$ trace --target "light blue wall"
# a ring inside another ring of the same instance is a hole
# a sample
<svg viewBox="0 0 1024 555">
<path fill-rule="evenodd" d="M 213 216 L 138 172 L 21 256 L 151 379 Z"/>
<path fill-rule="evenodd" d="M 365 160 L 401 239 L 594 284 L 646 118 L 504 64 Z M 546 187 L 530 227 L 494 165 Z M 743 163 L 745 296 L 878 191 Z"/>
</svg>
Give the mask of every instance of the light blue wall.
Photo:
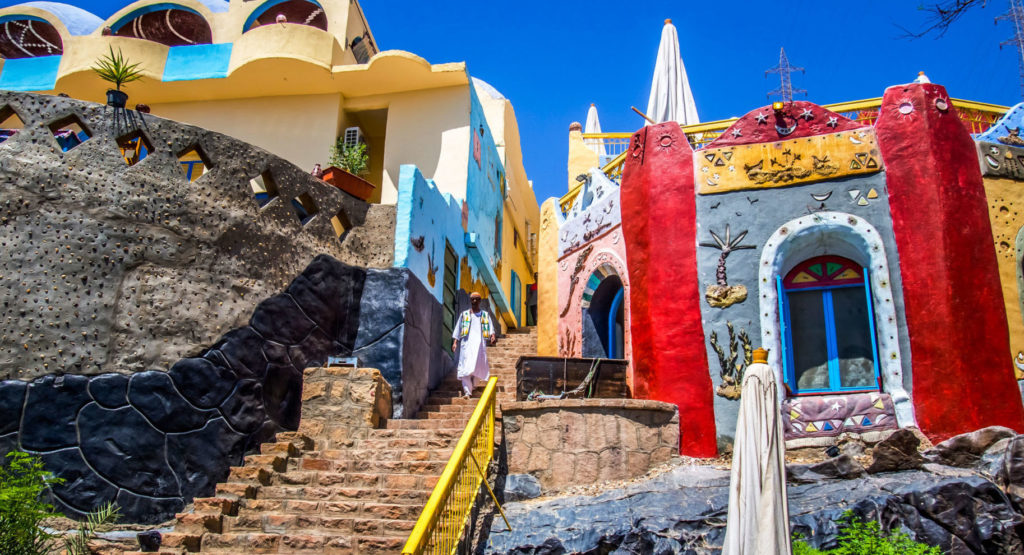
<svg viewBox="0 0 1024 555">
<path fill-rule="evenodd" d="M 440 192 L 433 182 L 426 179 L 415 165 L 401 165 L 400 170 L 396 217 L 394 266 L 410 269 L 428 289 L 439 302 L 443 302 L 443 282 L 445 241 L 449 243 L 461 260 L 467 253 L 461 219 L 461 203 L 448 194 Z M 411 242 L 423 237 L 423 251 L 417 251 Z M 429 281 L 429 271 L 434 266 L 435 278 L 433 286 Z"/>
<path fill-rule="evenodd" d="M 470 128 L 472 135 L 468 163 L 466 198 L 469 210 L 468 232 L 475 234 L 477 248 L 487 264 L 493 268 L 501 256 L 501 234 L 503 219 L 503 199 L 499 174 L 503 176 L 505 171 L 485 117 L 483 109 L 473 87 L 469 87 L 471 103 L 470 120 Z M 480 145 L 480 159 L 478 163 L 474 154 L 477 141 Z M 482 137 L 479 131 L 483 128 Z"/>
<path fill-rule="evenodd" d="M 180 46 L 169 48 L 162 81 L 166 82 L 216 78 L 223 78 L 227 76 L 232 49 L 232 43 L 224 43 L 222 44 L 208 44 Z"/>
<path fill-rule="evenodd" d="M 4 62 L 2 74 L 0 74 L 0 89 L 14 91 L 42 91 L 54 89 L 61 56 L 55 56 L 9 59 Z"/>
<path fill-rule="evenodd" d="M 1004 137 L 1009 135 L 1009 129 L 1020 128 L 1024 131 L 1024 103 L 1019 103 L 1014 106 L 999 120 L 983 133 L 974 136 L 977 141 L 985 141 L 994 143 L 999 142 L 999 137 Z"/>
</svg>

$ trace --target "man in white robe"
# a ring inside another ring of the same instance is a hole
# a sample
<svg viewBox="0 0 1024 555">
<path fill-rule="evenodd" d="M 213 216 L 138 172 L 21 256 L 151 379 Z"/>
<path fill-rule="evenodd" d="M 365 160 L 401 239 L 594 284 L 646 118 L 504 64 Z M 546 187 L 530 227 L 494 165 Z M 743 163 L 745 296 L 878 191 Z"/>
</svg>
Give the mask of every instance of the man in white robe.
<svg viewBox="0 0 1024 555">
<path fill-rule="evenodd" d="M 457 377 L 461 380 L 464 397 L 470 397 L 475 386 L 474 380 L 483 381 L 489 379 L 489 367 L 484 340 L 488 340 L 493 345 L 496 341 L 496 335 L 489 316 L 486 311 L 481 310 L 481 295 L 475 292 L 470 295 L 471 308 L 465 311 L 457 318 L 453 336 L 452 351 L 458 350 L 458 358 Z"/>
</svg>

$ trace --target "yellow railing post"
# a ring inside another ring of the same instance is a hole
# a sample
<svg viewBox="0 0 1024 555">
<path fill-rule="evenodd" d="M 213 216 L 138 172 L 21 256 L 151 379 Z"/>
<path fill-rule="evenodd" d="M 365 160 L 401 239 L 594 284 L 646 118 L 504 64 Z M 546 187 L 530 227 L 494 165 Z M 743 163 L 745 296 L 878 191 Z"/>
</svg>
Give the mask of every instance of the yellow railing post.
<svg viewBox="0 0 1024 555">
<path fill-rule="evenodd" d="M 403 555 L 409 555 L 425 553 L 451 555 L 457 549 L 481 483 L 486 483 L 486 476 L 483 471 L 493 459 L 497 377 L 491 377 L 433 491 L 417 521 L 402 551 Z M 497 504 L 496 499 L 488 484 L 488 489 Z M 471 460 L 476 469 L 469 466 Z"/>
</svg>

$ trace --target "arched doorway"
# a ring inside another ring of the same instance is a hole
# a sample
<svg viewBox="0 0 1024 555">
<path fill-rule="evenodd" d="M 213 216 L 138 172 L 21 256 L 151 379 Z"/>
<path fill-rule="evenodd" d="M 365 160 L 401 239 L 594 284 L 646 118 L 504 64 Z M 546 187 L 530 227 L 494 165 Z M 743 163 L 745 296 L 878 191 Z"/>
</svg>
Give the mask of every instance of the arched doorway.
<svg viewBox="0 0 1024 555">
<path fill-rule="evenodd" d="M 583 332 L 582 353 L 584 357 L 622 359 L 625 355 L 624 318 L 624 289 L 620 276 L 613 274 L 602 278 L 593 290 L 584 292 L 583 315 L 582 314 Z"/>
</svg>

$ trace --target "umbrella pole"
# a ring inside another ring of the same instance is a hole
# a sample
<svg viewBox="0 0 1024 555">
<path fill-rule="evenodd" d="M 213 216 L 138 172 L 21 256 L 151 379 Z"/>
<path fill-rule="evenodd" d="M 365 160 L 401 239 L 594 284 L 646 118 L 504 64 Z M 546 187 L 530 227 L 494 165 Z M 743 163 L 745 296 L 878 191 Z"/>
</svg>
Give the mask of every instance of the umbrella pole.
<svg viewBox="0 0 1024 555">
<path fill-rule="evenodd" d="M 635 107 L 631 105 L 631 109 L 646 120 L 653 125 L 653 124 L 657 124 L 657 123 L 645 114 Z"/>
</svg>

